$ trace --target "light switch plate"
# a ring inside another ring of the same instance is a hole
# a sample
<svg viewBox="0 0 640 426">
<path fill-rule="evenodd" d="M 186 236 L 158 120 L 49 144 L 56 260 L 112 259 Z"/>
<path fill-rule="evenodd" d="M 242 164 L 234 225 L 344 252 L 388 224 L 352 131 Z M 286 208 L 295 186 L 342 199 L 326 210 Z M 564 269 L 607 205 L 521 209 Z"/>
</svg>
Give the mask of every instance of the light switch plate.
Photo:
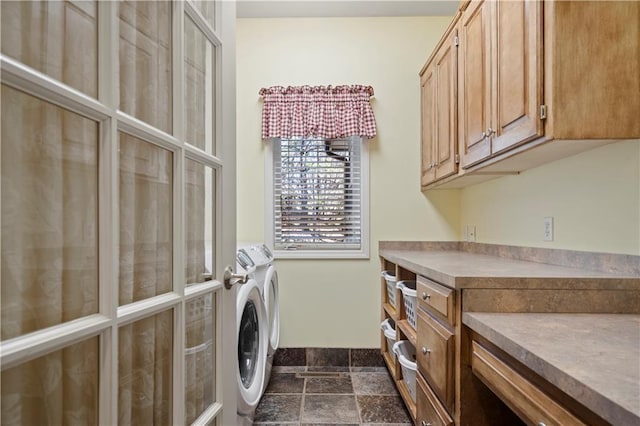
<svg viewBox="0 0 640 426">
<path fill-rule="evenodd" d="M 544 228 L 544 241 L 553 241 L 554 239 L 553 217 L 544 217 L 544 222 L 543 220 Z"/>
</svg>

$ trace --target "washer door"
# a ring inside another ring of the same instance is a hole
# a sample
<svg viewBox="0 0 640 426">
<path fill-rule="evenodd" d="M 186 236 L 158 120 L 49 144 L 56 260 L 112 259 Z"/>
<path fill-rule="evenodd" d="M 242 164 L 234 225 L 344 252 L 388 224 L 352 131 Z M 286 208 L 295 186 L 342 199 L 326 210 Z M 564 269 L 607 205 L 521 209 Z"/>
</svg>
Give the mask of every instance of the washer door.
<svg viewBox="0 0 640 426">
<path fill-rule="evenodd" d="M 264 296 L 268 318 L 269 330 L 269 354 L 273 354 L 279 345 L 279 300 L 278 277 L 275 266 L 269 266 L 265 276 L 264 289 Z"/>
<path fill-rule="evenodd" d="M 266 311 L 257 282 L 254 280 L 250 280 L 239 288 L 237 300 L 238 362 L 238 369 L 237 373 L 239 398 L 238 405 L 239 410 L 254 410 L 259 401 L 264 381 L 268 331 Z"/>
</svg>

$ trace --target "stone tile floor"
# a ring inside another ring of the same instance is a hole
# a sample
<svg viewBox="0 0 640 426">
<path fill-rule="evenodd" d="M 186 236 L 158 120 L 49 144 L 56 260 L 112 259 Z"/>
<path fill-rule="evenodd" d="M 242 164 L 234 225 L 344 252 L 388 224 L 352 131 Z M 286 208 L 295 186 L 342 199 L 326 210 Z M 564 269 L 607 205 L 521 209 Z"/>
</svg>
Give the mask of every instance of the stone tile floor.
<svg viewBox="0 0 640 426">
<path fill-rule="evenodd" d="M 389 373 L 385 367 L 283 367 L 274 367 L 269 385 L 256 411 L 254 425 L 406 425 L 412 424 L 410 417 Z"/>
</svg>

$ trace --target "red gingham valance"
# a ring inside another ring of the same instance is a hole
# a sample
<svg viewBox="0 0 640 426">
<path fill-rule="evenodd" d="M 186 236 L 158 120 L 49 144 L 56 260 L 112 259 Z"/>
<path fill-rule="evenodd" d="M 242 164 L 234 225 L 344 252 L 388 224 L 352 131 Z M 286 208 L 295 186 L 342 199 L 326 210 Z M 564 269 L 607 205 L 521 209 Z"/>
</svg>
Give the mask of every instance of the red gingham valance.
<svg viewBox="0 0 640 426">
<path fill-rule="evenodd" d="M 340 138 L 350 136 L 363 136 L 372 139 L 376 134 L 376 125 L 370 99 L 374 92 L 372 87 L 359 85 L 344 86 L 304 86 L 290 87 L 275 86 L 261 89 L 259 93 L 264 100 L 262 120 L 262 138 L 314 137 L 325 138 Z"/>
</svg>

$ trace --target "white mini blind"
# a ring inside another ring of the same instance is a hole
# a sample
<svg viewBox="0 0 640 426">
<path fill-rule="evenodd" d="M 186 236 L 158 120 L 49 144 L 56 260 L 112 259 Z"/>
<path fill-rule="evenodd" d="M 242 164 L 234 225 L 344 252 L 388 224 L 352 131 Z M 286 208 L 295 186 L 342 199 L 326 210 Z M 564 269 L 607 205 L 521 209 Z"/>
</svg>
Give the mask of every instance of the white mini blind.
<svg viewBox="0 0 640 426">
<path fill-rule="evenodd" d="M 274 245 L 276 250 L 360 250 L 362 246 L 362 138 L 357 137 L 342 139 L 318 139 L 302 138 L 278 139 L 274 144 L 273 192 L 274 196 Z"/>
</svg>

